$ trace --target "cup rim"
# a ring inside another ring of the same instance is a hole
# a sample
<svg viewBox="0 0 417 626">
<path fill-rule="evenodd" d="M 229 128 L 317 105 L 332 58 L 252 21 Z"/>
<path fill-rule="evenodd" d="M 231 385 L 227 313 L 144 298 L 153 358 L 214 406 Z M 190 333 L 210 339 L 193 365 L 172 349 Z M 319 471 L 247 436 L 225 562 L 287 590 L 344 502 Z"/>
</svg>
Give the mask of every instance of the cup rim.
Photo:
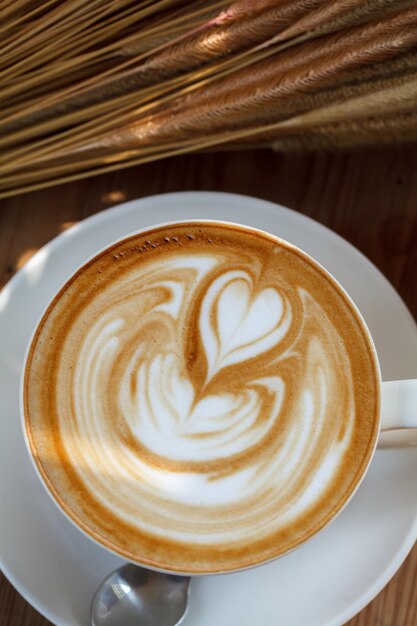
<svg viewBox="0 0 417 626">
<path fill-rule="evenodd" d="M 170 574 L 193 577 L 235 573 L 256 568 L 284 557 L 308 542 L 328 527 L 342 512 L 358 490 L 368 471 L 376 450 L 381 431 L 381 394 L 382 378 L 379 360 L 373 338 L 361 312 L 347 291 L 329 270 L 303 249 L 283 238 L 260 228 L 228 220 L 214 219 L 189 218 L 178 220 L 170 220 L 133 230 L 101 247 L 79 264 L 63 282 L 48 301 L 38 318 L 26 346 L 19 383 L 19 408 L 21 428 L 26 448 L 32 466 L 49 498 L 70 523 L 75 528 L 101 548 L 118 557 L 150 570 Z M 268 238 L 273 238 L 304 258 L 330 281 L 342 294 L 359 321 L 362 333 L 367 340 L 376 374 L 376 385 L 377 425 L 373 443 L 368 454 L 368 458 L 357 481 L 349 495 L 337 511 L 314 532 L 293 546 L 281 553 L 260 561 L 247 565 L 224 569 L 196 570 L 188 570 L 184 571 L 170 567 L 166 568 L 147 563 L 134 558 L 125 551 L 112 548 L 88 531 L 72 517 L 60 503 L 59 494 L 43 474 L 35 459 L 27 430 L 24 403 L 27 363 L 31 348 L 41 322 L 55 300 L 70 281 L 94 259 L 119 244 L 144 233 L 171 226 L 189 224 L 214 224 L 233 227 L 256 233 Z"/>
</svg>

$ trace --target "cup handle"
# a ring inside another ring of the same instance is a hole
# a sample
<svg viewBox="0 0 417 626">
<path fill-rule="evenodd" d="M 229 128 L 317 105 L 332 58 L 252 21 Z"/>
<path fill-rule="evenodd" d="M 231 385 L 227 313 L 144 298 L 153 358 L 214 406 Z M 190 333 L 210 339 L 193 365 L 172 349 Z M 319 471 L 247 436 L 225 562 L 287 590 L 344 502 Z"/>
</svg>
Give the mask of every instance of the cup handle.
<svg viewBox="0 0 417 626">
<path fill-rule="evenodd" d="M 378 448 L 391 448 L 400 447 L 417 446 L 417 380 L 399 380 L 397 381 L 388 381 L 382 382 L 381 389 L 381 430 L 378 442 Z"/>
</svg>

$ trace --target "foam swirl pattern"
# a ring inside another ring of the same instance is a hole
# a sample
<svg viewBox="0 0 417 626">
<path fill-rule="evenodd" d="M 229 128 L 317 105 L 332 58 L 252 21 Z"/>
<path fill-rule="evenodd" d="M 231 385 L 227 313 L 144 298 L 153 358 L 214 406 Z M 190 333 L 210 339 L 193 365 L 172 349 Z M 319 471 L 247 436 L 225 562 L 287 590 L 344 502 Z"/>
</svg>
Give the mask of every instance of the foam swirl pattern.
<svg viewBox="0 0 417 626">
<path fill-rule="evenodd" d="M 26 372 L 25 405 L 27 431 L 33 454 L 47 485 L 67 514 L 94 538 L 127 557 L 145 564 L 186 572 L 222 571 L 251 565 L 285 552 L 320 528 L 346 501 L 369 460 L 377 432 L 377 391 L 375 358 L 365 340 L 362 325 L 335 284 L 302 254 L 276 239 L 237 227 L 198 223 L 172 226 L 125 240 L 88 263 L 61 291 L 45 315 L 32 344 Z"/>
</svg>

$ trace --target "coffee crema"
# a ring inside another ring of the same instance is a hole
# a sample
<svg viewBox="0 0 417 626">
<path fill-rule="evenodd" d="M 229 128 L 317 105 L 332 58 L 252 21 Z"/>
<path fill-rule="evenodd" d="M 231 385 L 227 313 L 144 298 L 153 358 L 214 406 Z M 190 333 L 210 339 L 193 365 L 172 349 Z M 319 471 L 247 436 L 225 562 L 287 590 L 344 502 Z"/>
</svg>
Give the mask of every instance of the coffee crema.
<svg viewBox="0 0 417 626">
<path fill-rule="evenodd" d="M 155 567 L 185 573 L 204 573 L 229 571 L 264 562 L 299 545 L 327 523 L 348 500 L 367 467 L 378 435 L 379 395 L 376 358 L 363 323 L 341 289 L 318 265 L 297 249 L 275 237 L 244 227 L 213 222 L 188 222 L 156 228 L 117 243 L 84 265 L 64 286 L 44 314 L 29 351 L 24 379 L 24 407 L 26 430 L 33 457 L 50 492 L 69 517 L 90 536 L 127 559 Z"/>
</svg>

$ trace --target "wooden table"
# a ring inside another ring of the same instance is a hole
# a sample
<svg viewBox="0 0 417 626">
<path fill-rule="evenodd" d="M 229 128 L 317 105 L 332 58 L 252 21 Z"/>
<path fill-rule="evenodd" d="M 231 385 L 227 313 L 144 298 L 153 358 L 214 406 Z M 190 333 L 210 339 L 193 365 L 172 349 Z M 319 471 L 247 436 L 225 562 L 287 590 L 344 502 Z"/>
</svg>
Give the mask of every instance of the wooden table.
<svg viewBox="0 0 417 626">
<path fill-rule="evenodd" d="M 417 308 L 417 146 L 398 149 L 343 155 L 282 156 L 266 150 L 189 156 L 149 165 L 2 201 L 0 205 L 0 286 L 4 285 L 35 251 L 65 229 L 89 215 L 124 201 L 156 193 L 183 190 L 211 190 L 235 192 L 256 196 L 278 202 L 310 216 L 329 227 L 354 244 L 374 262 L 395 286 L 416 318 Z M 417 626 L 417 544 L 396 576 L 374 601 L 350 622 L 348 626 Z M 31 608 L 2 577 L 0 581 L 0 626 L 45 626 L 49 623 Z"/>
</svg>

